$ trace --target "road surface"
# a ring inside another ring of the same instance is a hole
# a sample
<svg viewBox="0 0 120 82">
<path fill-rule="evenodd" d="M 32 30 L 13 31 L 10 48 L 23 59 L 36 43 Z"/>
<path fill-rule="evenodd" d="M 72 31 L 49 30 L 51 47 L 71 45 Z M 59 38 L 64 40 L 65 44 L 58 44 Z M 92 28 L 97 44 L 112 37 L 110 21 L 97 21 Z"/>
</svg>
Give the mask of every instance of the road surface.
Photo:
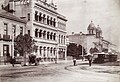
<svg viewBox="0 0 120 82">
<path fill-rule="evenodd" d="M 71 62 L 67 63 L 51 64 L 47 64 L 36 66 L 28 66 L 22 67 L 19 65 L 14 66 L 16 67 L 9 66 L 11 65 L 0 67 L 0 82 L 120 82 L 120 75 L 116 74 L 103 73 L 93 72 L 95 71 L 85 70 L 79 69 L 79 67 L 77 66 L 73 66 L 73 63 Z"/>
</svg>

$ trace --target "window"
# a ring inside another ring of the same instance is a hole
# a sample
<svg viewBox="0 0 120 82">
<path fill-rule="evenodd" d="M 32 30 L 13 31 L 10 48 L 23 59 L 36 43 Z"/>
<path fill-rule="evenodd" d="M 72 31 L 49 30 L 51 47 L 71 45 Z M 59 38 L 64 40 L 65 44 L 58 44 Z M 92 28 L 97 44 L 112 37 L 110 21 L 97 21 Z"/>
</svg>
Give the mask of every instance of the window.
<svg viewBox="0 0 120 82">
<path fill-rule="evenodd" d="M 60 42 L 60 34 L 59 36 L 59 44 Z"/>
<path fill-rule="evenodd" d="M 30 21 L 30 13 L 28 13 L 28 21 Z"/>
<path fill-rule="evenodd" d="M 38 29 L 36 29 L 35 32 L 35 37 L 38 37 Z"/>
<path fill-rule="evenodd" d="M 50 34 L 50 38 L 52 41 L 52 37 L 53 33 Z"/>
<path fill-rule="evenodd" d="M 23 34 L 23 27 L 20 27 L 20 34 L 24 35 Z"/>
<path fill-rule="evenodd" d="M 8 35 L 8 24 L 6 23 L 4 23 L 4 34 L 7 35 Z"/>
<path fill-rule="evenodd" d="M 55 28 L 56 24 L 56 19 L 54 17 L 53 25 Z"/>
<path fill-rule="evenodd" d="M 46 19 L 45 17 L 46 15 L 44 13 L 43 18 L 43 23 L 45 23 Z"/>
<path fill-rule="evenodd" d="M 42 37 L 42 30 L 40 30 L 39 35 L 39 37 Z"/>
<path fill-rule="evenodd" d="M 13 25 L 13 31 L 15 37 L 16 35 L 16 27 L 17 26 Z"/>
<path fill-rule="evenodd" d="M 64 45 L 66 40 L 65 37 L 64 35 L 64 37 Z"/>
<path fill-rule="evenodd" d="M 52 16 L 50 20 L 50 25 L 52 25 Z"/>
<path fill-rule="evenodd" d="M 42 46 L 40 46 L 40 51 L 39 51 L 41 55 L 42 53 Z"/>
<path fill-rule="evenodd" d="M 47 32 L 47 39 L 49 39 L 49 32 Z"/>
<path fill-rule="evenodd" d="M 41 23 L 42 19 L 42 13 L 39 13 L 39 20 Z"/>
<path fill-rule="evenodd" d="M 30 30 L 28 30 L 28 35 L 30 35 Z"/>
<path fill-rule="evenodd" d="M 56 33 L 54 33 L 53 40 L 57 39 L 56 38 Z"/>
<path fill-rule="evenodd" d="M 39 12 L 35 11 L 35 20 L 38 21 L 38 13 Z"/>
<path fill-rule="evenodd" d="M 49 16 L 47 16 L 47 23 L 49 26 Z"/>
<path fill-rule="evenodd" d="M 52 49 L 51 47 L 50 53 L 52 53 Z"/>
<path fill-rule="evenodd" d="M 46 35 L 46 31 L 44 31 L 43 33 L 43 37 L 45 40 Z"/>
<path fill-rule="evenodd" d="M 53 54 L 55 55 L 56 51 L 56 48 L 54 48 L 54 50 Z"/>
</svg>

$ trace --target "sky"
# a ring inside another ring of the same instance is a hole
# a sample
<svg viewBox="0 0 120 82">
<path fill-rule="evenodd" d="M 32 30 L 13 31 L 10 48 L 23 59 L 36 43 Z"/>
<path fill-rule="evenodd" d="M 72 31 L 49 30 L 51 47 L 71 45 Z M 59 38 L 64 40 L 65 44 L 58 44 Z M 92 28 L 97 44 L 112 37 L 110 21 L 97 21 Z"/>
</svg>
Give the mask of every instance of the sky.
<svg viewBox="0 0 120 82">
<path fill-rule="evenodd" d="M 103 35 L 104 39 L 109 41 L 117 45 L 118 47 L 119 52 L 120 50 L 120 0 L 54 0 L 54 4 L 55 3 L 57 4 L 58 12 L 59 12 L 63 15 L 66 16 L 67 20 L 68 20 L 67 23 L 67 34 L 71 34 L 72 32 L 77 33 L 81 32 L 86 33 L 87 33 L 87 28 L 91 21 L 91 19 L 97 28 L 97 26 L 98 24 L 101 28 L 103 32 Z"/>
</svg>

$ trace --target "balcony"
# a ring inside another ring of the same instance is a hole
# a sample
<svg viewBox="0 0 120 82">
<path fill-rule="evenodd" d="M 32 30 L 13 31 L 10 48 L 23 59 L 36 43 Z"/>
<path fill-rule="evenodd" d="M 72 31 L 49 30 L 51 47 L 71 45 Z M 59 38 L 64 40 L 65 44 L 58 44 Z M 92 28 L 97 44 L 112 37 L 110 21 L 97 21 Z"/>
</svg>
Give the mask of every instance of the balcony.
<svg viewBox="0 0 120 82">
<path fill-rule="evenodd" d="M 6 41 L 11 41 L 10 36 L 11 35 L 3 35 L 3 40 Z"/>
</svg>

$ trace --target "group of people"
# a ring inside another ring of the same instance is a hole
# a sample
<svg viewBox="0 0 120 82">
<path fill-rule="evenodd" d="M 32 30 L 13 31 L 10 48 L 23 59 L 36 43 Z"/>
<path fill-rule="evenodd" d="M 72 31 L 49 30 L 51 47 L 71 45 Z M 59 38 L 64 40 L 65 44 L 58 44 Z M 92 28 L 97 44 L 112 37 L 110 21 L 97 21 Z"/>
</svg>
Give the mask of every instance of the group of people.
<svg viewBox="0 0 120 82">
<path fill-rule="evenodd" d="M 35 59 L 37 57 L 29 56 L 29 62 L 30 64 L 35 63 L 36 66 L 36 62 Z M 15 57 L 11 57 L 10 59 L 10 63 L 12 64 L 13 68 L 15 63 L 15 60 L 16 62 Z M 91 66 L 92 62 L 92 56 L 90 55 L 88 55 L 87 58 L 89 62 L 89 66 Z M 73 58 L 73 63 L 75 67 L 76 65 L 76 58 Z M 56 60 L 55 63 L 57 62 Z"/>
<path fill-rule="evenodd" d="M 89 62 L 89 66 L 91 66 L 92 62 L 92 56 L 90 55 L 88 55 L 87 58 Z M 73 58 L 73 65 L 76 66 L 76 58 Z"/>
</svg>

